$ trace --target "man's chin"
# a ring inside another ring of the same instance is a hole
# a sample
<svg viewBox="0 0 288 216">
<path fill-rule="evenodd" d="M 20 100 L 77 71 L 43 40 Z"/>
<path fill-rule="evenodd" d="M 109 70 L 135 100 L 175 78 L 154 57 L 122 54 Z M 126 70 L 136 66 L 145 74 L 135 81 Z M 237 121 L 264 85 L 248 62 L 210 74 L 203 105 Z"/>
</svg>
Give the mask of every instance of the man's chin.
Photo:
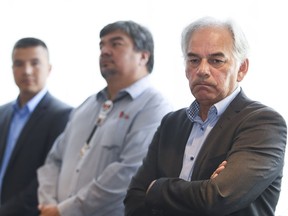
<svg viewBox="0 0 288 216">
<path fill-rule="evenodd" d="M 105 79 L 106 79 L 116 74 L 116 71 L 114 70 L 103 70 L 102 68 L 101 73 L 102 77 Z"/>
</svg>

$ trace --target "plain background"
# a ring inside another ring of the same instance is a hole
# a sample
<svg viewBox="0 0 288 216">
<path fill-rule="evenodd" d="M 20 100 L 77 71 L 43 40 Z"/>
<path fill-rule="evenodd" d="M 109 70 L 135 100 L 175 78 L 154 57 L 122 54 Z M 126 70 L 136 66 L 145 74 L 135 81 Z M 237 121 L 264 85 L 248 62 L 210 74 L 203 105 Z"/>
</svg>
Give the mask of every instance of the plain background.
<svg viewBox="0 0 288 216">
<path fill-rule="evenodd" d="M 185 77 L 183 61 L 180 44 L 180 38 L 183 28 L 192 21 L 203 16 L 215 16 L 221 18 L 231 17 L 241 25 L 251 45 L 250 62 L 250 70 L 241 85 L 248 96 L 274 108 L 283 115 L 288 123 L 288 107 L 287 98 L 288 86 L 286 81 L 288 60 L 287 56 L 288 44 L 287 22 L 288 18 L 287 8 L 284 0 L 243 0 L 239 1 L 231 0 L 204 0 L 200 1 L 192 0 L 148 0 L 144 1 L 134 0 L 108 0 L 104 1 L 90 0 L 2 0 L 0 6 L 0 105 L 12 100 L 18 95 L 18 90 L 14 84 L 11 67 L 11 53 L 14 42 L 23 37 L 37 37 L 45 41 L 49 49 L 51 62 L 53 66 L 48 85 L 51 93 L 62 100 L 74 106 L 78 106 L 90 95 L 95 93 L 104 87 L 106 83 L 100 75 L 98 64 L 99 48 L 99 30 L 108 23 L 120 20 L 133 20 L 149 28 L 154 36 L 155 46 L 155 66 L 152 74 L 153 80 L 158 89 L 173 103 L 175 109 L 189 106 L 193 100 Z M 286 166 L 283 180 L 281 197 L 277 209 L 277 216 L 287 215 L 288 209 L 287 203 L 288 193 L 288 171 Z M 286 153 L 286 162 L 288 157 Z"/>
</svg>

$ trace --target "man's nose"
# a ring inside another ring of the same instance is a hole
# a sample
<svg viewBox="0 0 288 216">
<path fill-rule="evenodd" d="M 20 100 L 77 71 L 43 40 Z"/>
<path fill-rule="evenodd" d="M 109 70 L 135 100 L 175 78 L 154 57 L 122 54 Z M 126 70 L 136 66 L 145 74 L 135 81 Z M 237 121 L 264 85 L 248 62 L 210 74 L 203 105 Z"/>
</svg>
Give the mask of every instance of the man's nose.
<svg viewBox="0 0 288 216">
<path fill-rule="evenodd" d="M 107 46 L 102 46 L 100 49 L 100 55 L 102 56 L 103 55 L 107 55 L 111 53 L 111 49 Z"/>
<path fill-rule="evenodd" d="M 199 65 L 198 72 L 197 70 L 198 75 L 202 77 L 206 77 L 210 75 L 210 66 L 207 60 L 208 59 L 202 59 Z"/>
<path fill-rule="evenodd" d="M 24 71 L 26 75 L 27 74 L 31 75 L 33 72 L 33 68 L 30 64 L 26 64 L 24 67 Z"/>
</svg>

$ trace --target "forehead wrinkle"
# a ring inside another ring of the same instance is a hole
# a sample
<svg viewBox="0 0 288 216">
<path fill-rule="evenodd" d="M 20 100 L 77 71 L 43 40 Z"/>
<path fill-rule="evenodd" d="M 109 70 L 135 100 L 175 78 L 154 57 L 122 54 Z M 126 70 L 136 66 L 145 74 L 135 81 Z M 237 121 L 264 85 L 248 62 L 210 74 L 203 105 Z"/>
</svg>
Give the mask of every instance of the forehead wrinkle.
<svg viewBox="0 0 288 216">
<path fill-rule="evenodd" d="M 215 53 L 220 53 L 225 54 L 226 51 L 230 52 L 233 45 L 233 41 L 231 35 L 231 34 L 227 29 L 223 28 L 219 28 L 207 27 L 208 28 L 203 28 L 199 29 L 192 34 L 190 40 L 188 44 L 190 49 L 193 53 L 205 53 L 206 56 L 211 55 Z M 204 37 L 203 39 L 203 35 L 204 33 Z"/>
</svg>

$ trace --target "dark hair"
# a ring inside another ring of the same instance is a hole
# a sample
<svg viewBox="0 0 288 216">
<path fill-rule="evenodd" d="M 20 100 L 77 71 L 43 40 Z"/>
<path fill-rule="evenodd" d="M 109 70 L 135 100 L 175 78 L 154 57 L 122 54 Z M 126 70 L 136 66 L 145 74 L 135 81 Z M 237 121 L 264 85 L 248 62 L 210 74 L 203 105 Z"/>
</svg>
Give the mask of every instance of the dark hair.
<svg viewBox="0 0 288 216">
<path fill-rule="evenodd" d="M 30 37 L 26 37 L 28 38 L 23 38 L 17 41 L 14 46 L 13 49 L 12 54 L 13 54 L 15 49 L 21 48 L 25 48 L 32 47 L 40 46 L 47 50 L 48 55 L 49 55 L 48 48 L 45 43 L 41 40 L 36 38 Z"/>
<path fill-rule="evenodd" d="M 127 34 L 132 40 L 134 44 L 134 50 L 137 51 L 148 51 L 150 54 L 150 56 L 146 66 L 149 73 L 151 73 L 153 69 L 154 63 L 154 44 L 153 37 L 151 33 L 147 28 L 136 23 L 132 21 L 116 21 L 118 22 L 111 23 L 105 26 L 100 32 L 100 38 L 110 33 L 115 31 L 120 30 Z"/>
</svg>

